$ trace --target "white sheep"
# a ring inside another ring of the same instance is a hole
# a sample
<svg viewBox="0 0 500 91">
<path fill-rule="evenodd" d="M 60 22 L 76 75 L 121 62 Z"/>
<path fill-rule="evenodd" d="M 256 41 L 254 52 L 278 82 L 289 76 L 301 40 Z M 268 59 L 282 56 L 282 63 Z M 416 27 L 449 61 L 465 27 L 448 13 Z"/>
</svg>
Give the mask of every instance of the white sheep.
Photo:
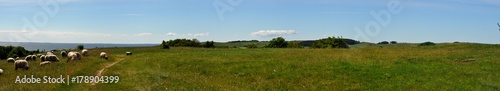
<svg viewBox="0 0 500 91">
<path fill-rule="evenodd" d="M 25 60 L 30 61 L 36 61 L 34 60 L 33 59 L 32 55 L 29 55 L 25 57 Z"/>
<path fill-rule="evenodd" d="M 132 52 L 126 52 L 126 55 L 132 55 Z"/>
<path fill-rule="evenodd" d="M 7 62 L 15 62 L 15 59 L 13 58 L 9 58 L 8 57 Z"/>
<path fill-rule="evenodd" d="M 105 52 L 101 52 L 100 54 L 100 58 L 106 59 L 107 61 L 108 57 L 107 54 Z"/>
<path fill-rule="evenodd" d="M 47 55 L 56 55 L 51 51 L 50 51 L 45 54 Z"/>
<path fill-rule="evenodd" d="M 37 59 L 36 55 L 31 55 L 33 61 L 36 61 L 36 57 Z"/>
<path fill-rule="evenodd" d="M 41 62 L 47 61 L 45 59 L 45 55 L 41 55 L 40 58 Z"/>
<path fill-rule="evenodd" d="M 45 55 L 44 59 L 45 57 L 45 61 L 59 61 L 58 57 L 55 55 Z"/>
<path fill-rule="evenodd" d="M 61 51 L 61 56 L 63 57 L 67 57 L 68 55 L 69 54 L 65 51 Z"/>
<path fill-rule="evenodd" d="M 38 65 L 42 66 L 47 65 L 52 63 L 49 61 L 44 61 L 46 62 L 42 62 Z"/>
<path fill-rule="evenodd" d="M 83 57 L 84 56 L 88 56 L 89 54 L 88 55 L 88 50 L 87 49 L 83 49 L 82 52 Z"/>
<path fill-rule="evenodd" d="M 3 70 L 1 68 L 0 70 L 0 75 L 4 74 L 3 73 Z"/>
<path fill-rule="evenodd" d="M 67 62 L 72 61 L 74 61 L 78 59 L 79 60 L 81 60 L 81 54 L 77 52 L 69 52 L 68 55 Z"/>
<path fill-rule="evenodd" d="M 29 69 L 29 66 L 28 61 L 24 60 L 16 60 L 14 64 L 15 64 L 15 70 L 17 70 L 19 68 L 23 68 L 27 70 Z"/>
</svg>

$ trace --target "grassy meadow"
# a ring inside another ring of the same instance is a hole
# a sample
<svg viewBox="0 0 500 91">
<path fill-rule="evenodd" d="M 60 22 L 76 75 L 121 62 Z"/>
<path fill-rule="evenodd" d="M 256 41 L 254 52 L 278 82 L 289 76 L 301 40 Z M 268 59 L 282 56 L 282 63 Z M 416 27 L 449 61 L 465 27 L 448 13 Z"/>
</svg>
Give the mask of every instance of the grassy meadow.
<svg viewBox="0 0 500 91">
<path fill-rule="evenodd" d="M 325 49 L 293 48 L 281 49 L 263 48 L 251 49 L 229 48 L 203 48 L 173 47 L 169 49 L 161 49 L 157 47 L 138 47 L 106 48 L 90 49 L 90 57 L 84 57 L 82 61 L 66 63 L 66 59 L 60 57 L 61 61 L 42 67 L 37 64 L 41 61 L 30 61 L 30 69 L 15 71 L 13 63 L 8 63 L 4 60 L 0 61 L 0 67 L 4 72 L 0 77 L 0 90 L 90 90 L 94 91 L 121 90 L 223 90 L 415 90 L 419 91 L 434 90 L 477 90 L 481 91 L 500 90 L 500 45 L 464 43 L 444 43 L 433 46 L 419 46 L 415 44 L 372 45 L 366 44 L 355 45 L 350 49 Z M 34 75 L 34 77 L 68 75 L 75 76 L 79 75 L 90 76 L 95 76 L 99 70 L 114 62 L 118 62 L 104 71 L 103 76 L 120 76 L 120 82 L 111 84 L 104 84 L 100 83 L 95 85 L 87 84 L 14 84 L 16 76 L 29 75 Z M 110 60 L 99 59 L 98 54 L 102 51 L 108 52 Z M 126 50 L 135 53 L 130 56 L 125 56 Z"/>
</svg>

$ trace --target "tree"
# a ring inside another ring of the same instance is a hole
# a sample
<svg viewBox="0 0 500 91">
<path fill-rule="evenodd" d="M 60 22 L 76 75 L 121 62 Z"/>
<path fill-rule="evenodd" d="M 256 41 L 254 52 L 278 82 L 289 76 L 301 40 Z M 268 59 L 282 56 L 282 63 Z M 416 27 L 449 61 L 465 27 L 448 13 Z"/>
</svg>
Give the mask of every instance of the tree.
<svg viewBox="0 0 500 91">
<path fill-rule="evenodd" d="M 8 53 L 10 52 L 7 52 L 6 47 L 2 46 L 0 46 L 0 59 L 7 59 L 8 57 Z"/>
<path fill-rule="evenodd" d="M 419 46 L 428 46 L 437 45 L 435 43 L 431 42 L 428 41 L 428 42 L 421 43 Z"/>
<path fill-rule="evenodd" d="M 80 50 L 83 50 L 84 49 L 84 45 L 80 45 L 82 44 L 78 45 L 77 44 L 77 48 Z"/>
<path fill-rule="evenodd" d="M 376 44 L 389 44 L 389 42 L 387 41 L 383 41 L 378 43 Z"/>
<path fill-rule="evenodd" d="M 168 44 L 164 41 L 162 41 L 161 45 L 160 45 L 162 49 L 169 49 L 169 48 Z"/>
<path fill-rule="evenodd" d="M 346 42 L 342 40 L 344 39 L 332 37 L 328 37 L 328 38 L 321 39 L 314 41 L 314 42 L 311 47 L 314 48 L 349 48 L 349 47 Z"/>
<path fill-rule="evenodd" d="M 214 42 L 212 41 L 206 41 L 205 44 L 202 45 L 203 47 L 208 48 L 214 48 L 215 46 L 214 47 Z"/>
<path fill-rule="evenodd" d="M 390 44 L 397 44 L 397 42 L 395 41 L 391 41 Z"/>
<path fill-rule="evenodd" d="M 265 46 L 268 48 L 286 48 L 287 47 L 287 43 L 284 38 L 280 37 L 276 37 L 278 38 L 274 38 L 271 40 L 270 41 L 268 45 Z"/>
<path fill-rule="evenodd" d="M 20 47 L 14 47 L 12 50 L 11 52 L 10 50 L 9 57 L 22 57 L 27 55 L 26 50 L 25 51 L 24 47 L 22 47 L 18 46 Z"/>
</svg>

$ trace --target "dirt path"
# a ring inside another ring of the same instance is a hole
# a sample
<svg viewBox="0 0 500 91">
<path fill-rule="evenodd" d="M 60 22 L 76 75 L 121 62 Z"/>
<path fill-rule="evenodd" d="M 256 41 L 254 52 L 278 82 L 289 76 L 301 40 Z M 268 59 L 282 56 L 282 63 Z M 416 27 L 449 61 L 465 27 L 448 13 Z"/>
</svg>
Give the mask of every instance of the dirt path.
<svg viewBox="0 0 500 91">
<path fill-rule="evenodd" d="M 110 64 L 109 64 L 101 69 L 102 70 L 99 70 L 96 76 L 102 76 L 102 75 L 107 68 L 111 67 L 120 62 L 125 59 L 121 56 L 117 59 L 118 60 L 114 62 Z M 95 83 L 92 83 L 92 85 L 95 85 Z"/>
</svg>

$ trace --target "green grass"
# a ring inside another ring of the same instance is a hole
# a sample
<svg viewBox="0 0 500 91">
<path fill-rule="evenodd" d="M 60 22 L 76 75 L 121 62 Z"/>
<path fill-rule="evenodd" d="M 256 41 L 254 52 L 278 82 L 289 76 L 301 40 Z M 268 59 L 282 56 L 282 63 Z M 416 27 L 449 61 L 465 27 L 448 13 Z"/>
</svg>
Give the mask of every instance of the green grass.
<svg viewBox="0 0 500 91">
<path fill-rule="evenodd" d="M 0 76 L 0 90 L 478 90 L 482 91 L 495 90 L 500 90 L 500 45 L 475 44 L 467 43 L 458 43 L 456 44 L 439 44 L 435 46 L 419 46 L 415 44 L 375 45 L 358 45 L 350 49 L 227 49 L 212 49 L 175 47 L 168 50 L 164 50 L 154 47 L 128 48 L 97 49 L 91 50 L 93 56 L 84 58 L 84 61 L 68 63 L 60 62 L 44 67 L 40 67 L 34 62 L 30 63 L 30 70 L 22 70 L 14 71 L 12 63 L 0 62 L 0 68 L 4 70 L 4 74 Z M 103 75 L 112 76 L 120 76 L 120 82 L 116 84 L 98 84 L 94 86 L 87 84 L 73 84 L 69 85 L 61 84 L 14 84 L 15 76 L 27 74 L 36 76 L 49 75 L 96 75 L 97 71 L 107 65 L 118 60 L 122 59 L 119 63 L 107 69 Z M 97 54 L 101 51 L 107 51 L 110 55 L 110 61 L 98 59 Z M 131 56 L 124 56 L 125 51 L 131 51 L 135 54 Z M 471 59 L 475 61 L 461 61 Z"/>
</svg>

